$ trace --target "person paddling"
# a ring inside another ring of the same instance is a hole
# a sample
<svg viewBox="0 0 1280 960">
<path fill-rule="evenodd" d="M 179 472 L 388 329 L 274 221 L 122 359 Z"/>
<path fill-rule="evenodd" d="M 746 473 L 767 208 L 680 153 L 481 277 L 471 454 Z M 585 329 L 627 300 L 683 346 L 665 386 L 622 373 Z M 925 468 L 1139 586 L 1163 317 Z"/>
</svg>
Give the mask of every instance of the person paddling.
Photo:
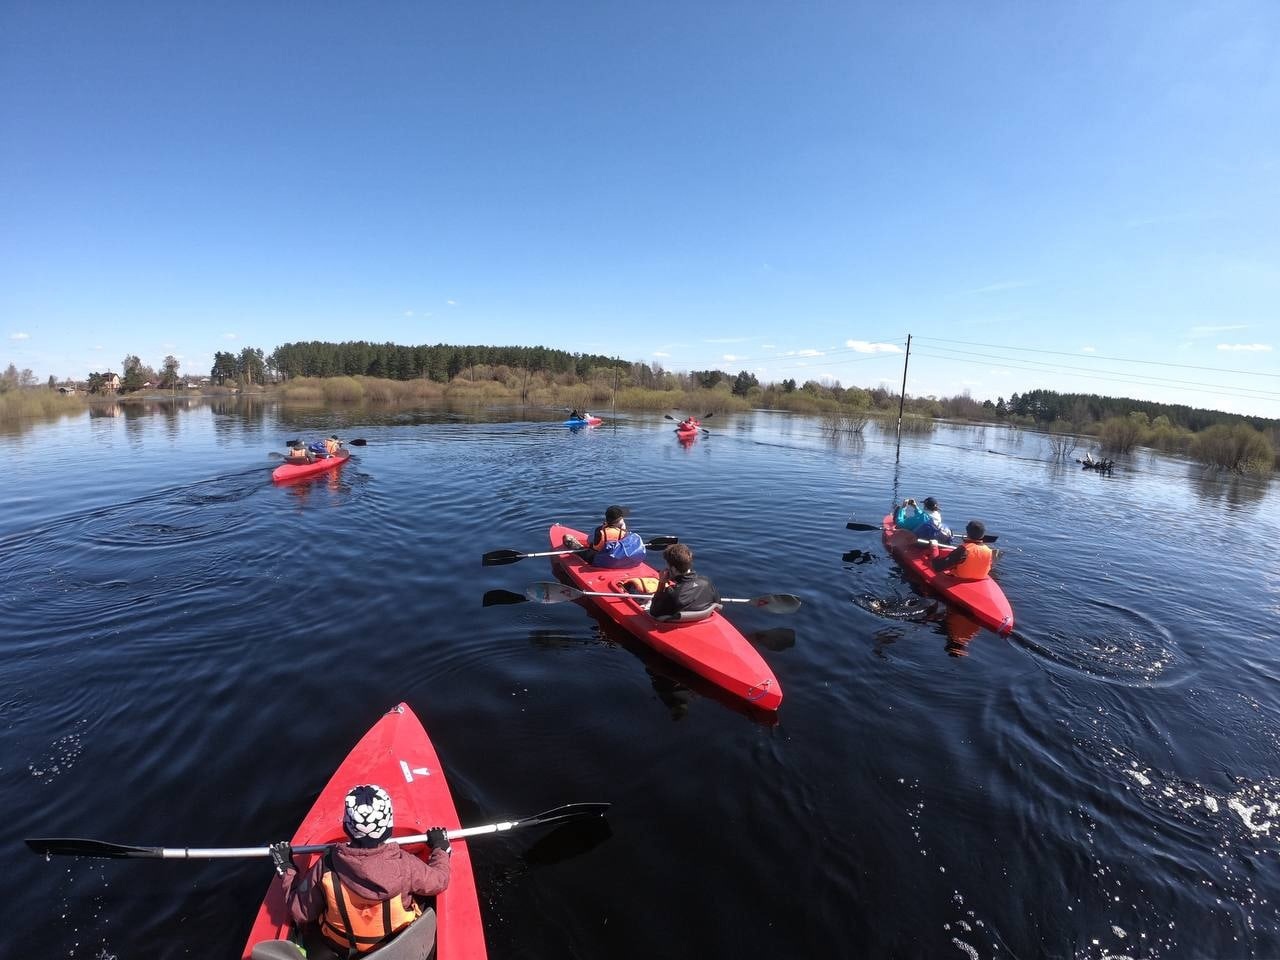
<svg viewBox="0 0 1280 960">
<path fill-rule="evenodd" d="M 578 549 L 585 548 L 591 550 L 584 558 L 588 564 L 603 567 L 624 567 L 633 566 L 643 560 L 646 546 L 639 535 L 629 531 L 624 518 L 630 514 L 629 508 L 611 504 L 606 510 L 603 523 L 594 530 L 587 545 L 570 535 L 565 536 L 565 546 Z"/>
<path fill-rule="evenodd" d="M 314 458 L 302 441 L 298 440 L 293 442 L 288 445 L 288 452 L 285 457 L 286 462 L 295 463 L 309 463 L 314 462 Z"/>
<path fill-rule="evenodd" d="M 708 613 L 719 606 L 721 598 L 715 586 L 707 577 L 697 574 L 693 569 L 693 552 L 686 544 L 678 543 L 667 547 L 663 554 L 667 567 L 657 580 L 648 613 L 656 619 L 681 619 L 683 614 Z"/>
<path fill-rule="evenodd" d="M 282 880 L 286 903 L 296 925 L 302 930 L 308 958 L 350 957 L 369 952 L 425 914 L 415 897 L 433 897 L 449 886 L 451 850 L 445 828 L 433 827 L 426 834 L 431 854 L 426 862 L 403 850 L 400 845 L 386 842 L 392 835 L 393 813 L 390 795 L 376 784 L 354 786 L 346 796 L 342 825 L 350 843 L 331 847 L 306 873 L 299 873 L 288 841 L 270 845 L 272 862 Z"/>
<path fill-rule="evenodd" d="M 937 572 L 946 572 L 960 580 L 980 580 L 988 577 L 995 557 L 995 551 L 984 542 L 985 526 L 981 520 L 971 520 L 966 526 L 966 535 L 964 541 L 946 554 L 940 554 L 936 538 L 931 543 L 931 566 Z"/>
</svg>

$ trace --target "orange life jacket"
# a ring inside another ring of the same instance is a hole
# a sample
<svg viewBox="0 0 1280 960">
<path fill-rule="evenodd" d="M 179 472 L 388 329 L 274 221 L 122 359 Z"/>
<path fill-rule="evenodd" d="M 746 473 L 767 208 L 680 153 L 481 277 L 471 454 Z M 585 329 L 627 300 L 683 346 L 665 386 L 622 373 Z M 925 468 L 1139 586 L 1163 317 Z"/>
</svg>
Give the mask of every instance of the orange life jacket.
<svg viewBox="0 0 1280 960">
<path fill-rule="evenodd" d="M 655 594 L 659 582 L 658 578 L 648 577 L 634 577 L 622 581 L 620 585 L 622 589 L 628 592 L 635 592 L 645 594 Z"/>
<path fill-rule="evenodd" d="M 415 900 L 412 910 L 404 908 L 402 895 L 395 895 L 386 900 L 367 900 L 354 894 L 342 884 L 337 874 L 332 868 L 331 860 L 326 856 L 320 882 L 324 889 L 326 908 L 320 920 L 320 930 L 328 940 L 344 949 L 351 949 L 360 954 L 369 952 L 417 919 L 421 911 Z"/>
<path fill-rule="evenodd" d="M 978 580 L 986 578 L 990 572 L 993 560 L 993 553 L 992 548 L 985 544 L 965 541 L 963 545 L 965 550 L 965 558 L 957 565 L 949 568 L 946 572 L 959 579 L 966 580 Z"/>
<path fill-rule="evenodd" d="M 601 528 L 600 536 L 590 545 L 592 549 L 599 550 L 605 546 L 608 542 L 621 540 L 627 535 L 627 531 L 608 525 L 606 525 Z"/>
<path fill-rule="evenodd" d="M 288 459 L 295 460 L 303 460 L 308 459 L 308 452 L 304 447 L 298 446 L 289 448 Z"/>
<path fill-rule="evenodd" d="M 329 455 L 335 455 L 339 452 L 341 445 L 340 441 L 326 438 L 325 443 L 326 450 Z"/>
</svg>

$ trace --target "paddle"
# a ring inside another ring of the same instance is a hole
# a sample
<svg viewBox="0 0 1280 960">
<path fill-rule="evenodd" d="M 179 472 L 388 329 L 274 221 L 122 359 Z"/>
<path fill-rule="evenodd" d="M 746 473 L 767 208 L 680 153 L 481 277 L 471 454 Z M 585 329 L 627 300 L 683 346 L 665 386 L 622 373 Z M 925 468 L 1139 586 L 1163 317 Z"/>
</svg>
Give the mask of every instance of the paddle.
<svg viewBox="0 0 1280 960">
<path fill-rule="evenodd" d="M 877 525 L 861 523 L 851 521 L 846 523 L 846 529 L 851 530 L 864 532 L 879 531 L 882 529 L 881 525 Z M 983 543 L 993 543 L 997 541 L 1000 536 L 996 534 L 988 534 L 983 537 Z M 919 541 L 926 544 L 930 541 Z"/>
<path fill-rule="evenodd" d="M 234 848 L 171 848 L 124 845 L 89 839 L 69 838 L 37 838 L 24 840 L 30 849 L 45 856 L 79 856 L 112 859 L 216 859 L 270 857 L 269 848 L 265 846 Z M 526 818 L 446 831 L 450 841 L 527 827 L 545 825 L 588 816 L 603 816 L 610 803 L 572 803 L 559 806 Z M 387 842 L 403 845 L 426 843 L 427 834 L 391 837 Z M 320 853 L 339 844 L 294 845 L 294 853 Z"/>
<path fill-rule="evenodd" d="M 342 440 L 341 443 L 350 446 L 367 446 L 367 440 L 362 438 L 356 438 L 349 440 Z M 284 446 L 292 446 L 302 442 L 298 439 L 292 439 L 285 442 Z"/>
<path fill-rule="evenodd" d="M 530 601 L 547 604 L 574 600 L 584 597 L 615 597 L 635 599 L 641 599 L 648 595 L 642 594 L 586 591 L 557 582 L 538 582 L 530 585 L 526 590 L 524 597 Z M 778 614 L 788 614 L 796 611 L 801 606 L 801 600 L 797 596 L 786 594 L 774 594 L 753 598 L 721 598 L 720 603 L 743 603 Z"/>
<path fill-rule="evenodd" d="M 509 549 L 492 551 L 485 554 L 482 559 L 482 566 L 504 565 L 528 558 L 564 555 L 589 551 L 589 547 L 527 553 Z M 678 537 L 668 536 L 659 536 L 653 538 L 645 543 L 645 549 L 650 550 L 663 549 L 679 542 Z"/>
</svg>

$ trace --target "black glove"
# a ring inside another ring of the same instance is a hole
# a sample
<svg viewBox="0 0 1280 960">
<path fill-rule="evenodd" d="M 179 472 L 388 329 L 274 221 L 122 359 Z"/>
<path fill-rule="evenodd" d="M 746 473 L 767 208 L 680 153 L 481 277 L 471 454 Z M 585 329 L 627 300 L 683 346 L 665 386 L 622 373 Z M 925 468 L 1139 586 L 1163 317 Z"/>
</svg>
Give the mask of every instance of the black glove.
<svg viewBox="0 0 1280 960">
<path fill-rule="evenodd" d="M 269 845 L 270 856 L 277 874 L 283 877 L 287 870 L 296 869 L 296 865 L 293 861 L 291 844 L 285 840 Z"/>
<path fill-rule="evenodd" d="M 447 853 L 451 853 L 451 849 L 445 828 L 439 827 L 433 827 L 428 830 L 426 834 L 426 841 L 428 845 L 433 851 L 438 850 L 442 850 Z"/>
</svg>

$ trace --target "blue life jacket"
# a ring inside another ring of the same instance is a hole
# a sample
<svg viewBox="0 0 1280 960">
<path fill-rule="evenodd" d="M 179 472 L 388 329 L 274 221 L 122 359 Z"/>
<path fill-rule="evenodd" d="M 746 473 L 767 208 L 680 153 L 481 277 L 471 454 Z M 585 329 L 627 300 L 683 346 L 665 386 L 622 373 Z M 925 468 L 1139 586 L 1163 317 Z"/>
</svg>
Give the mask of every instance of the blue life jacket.
<svg viewBox="0 0 1280 960">
<path fill-rule="evenodd" d="M 630 532 L 620 539 L 609 541 L 595 555 L 591 562 L 593 566 L 612 568 L 633 567 L 645 558 L 645 545 L 643 539 L 636 533 Z"/>
</svg>

